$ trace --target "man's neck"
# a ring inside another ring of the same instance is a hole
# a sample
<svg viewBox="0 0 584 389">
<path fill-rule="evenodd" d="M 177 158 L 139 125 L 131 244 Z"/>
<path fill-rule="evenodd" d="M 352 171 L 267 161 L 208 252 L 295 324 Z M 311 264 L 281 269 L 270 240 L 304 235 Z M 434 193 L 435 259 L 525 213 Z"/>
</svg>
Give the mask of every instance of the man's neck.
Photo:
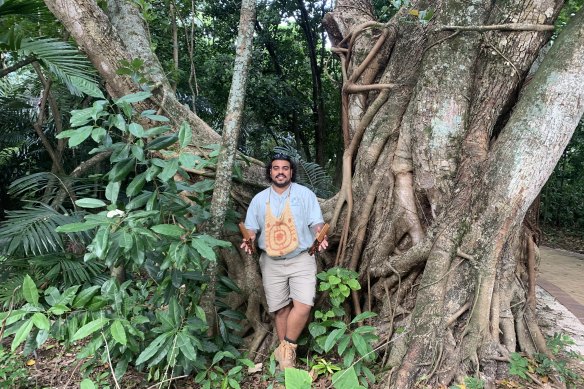
<svg viewBox="0 0 584 389">
<path fill-rule="evenodd" d="M 273 190 L 278 194 L 280 195 L 286 191 L 292 184 L 293 183 L 291 183 L 284 187 L 279 187 L 272 183 L 271 188 L 272 186 L 272 190 Z"/>
</svg>

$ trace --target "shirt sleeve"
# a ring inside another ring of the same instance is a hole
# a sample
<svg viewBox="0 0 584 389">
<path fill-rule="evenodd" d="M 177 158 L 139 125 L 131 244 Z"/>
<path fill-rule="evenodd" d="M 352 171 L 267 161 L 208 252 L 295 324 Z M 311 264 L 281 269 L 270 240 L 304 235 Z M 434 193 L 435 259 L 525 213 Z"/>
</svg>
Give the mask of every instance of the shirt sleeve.
<svg viewBox="0 0 584 389">
<path fill-rule="evenodd" d="M 317 224 L 324 223 L 321 209 L 316 196 L 312 191 L 308 190 L 309 195 L 307 204 L 308 214 L 308 226 L 311 227 Z"/>
<path fill-rule="evenodd" d="M 252 200 L 248 208 L 246 215 L 245 223 L 245 227 L 249 230 L 255 231 L 256 233 L 260 230 L 259 221 L 258 198 L 256 195 Z"/>
</svg>

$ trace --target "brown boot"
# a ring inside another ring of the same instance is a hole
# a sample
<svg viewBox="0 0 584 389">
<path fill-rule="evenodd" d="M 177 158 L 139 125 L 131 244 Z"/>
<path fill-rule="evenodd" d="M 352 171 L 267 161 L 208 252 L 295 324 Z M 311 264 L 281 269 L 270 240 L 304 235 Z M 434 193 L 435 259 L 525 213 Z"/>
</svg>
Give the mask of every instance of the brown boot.
<svg viewBox="0 0 584 389">
<path fill-rule="evenodd" d="M 286 368 L 295 366 L 296 356 L 296 351 L 297 345 L 289 342 L 283 339 L 280 344 L 274 352 L 274 358 L 278 361 L 280 370 L 284 370 Z"/>
</svg>

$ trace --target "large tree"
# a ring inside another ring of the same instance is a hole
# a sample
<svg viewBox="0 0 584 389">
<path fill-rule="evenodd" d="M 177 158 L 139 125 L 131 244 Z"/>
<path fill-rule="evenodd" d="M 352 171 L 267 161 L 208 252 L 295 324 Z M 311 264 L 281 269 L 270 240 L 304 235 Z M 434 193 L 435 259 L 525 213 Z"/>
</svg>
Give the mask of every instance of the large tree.
<svg viewBox="0 0 584 389">
<path fill-rule="evenodd" d="M 343 64 L 343 185 L 338 195 L 323 204 L 326 216 L 331 219 L 338 246 L 338 256 L 327 261 L 359 270 L 363 280 L 371 283 L 369 296 L 353 294 L 353 310 L 374 309 L 380 312 L 379 329 L 391 343 L 388 356 L 390 387 L 409 388 L 419 381 L 447 385 L 462 376 L 479 373 L 492 384 L 502 363 L 512 351 L 545 352 L 545 345 L 536 322 L 534 297 L 537 232 L 526 218 L 529 208 L 554 167 L 584 111 L 584 13 L 577 14 L 544 56 L 542 49 L 552 36 L 553 23 L 563 3 L 553 0 L 492 2 L 488 1 L 412 1 L 384 25 L 375 21 L 369 1 L 337 0 L 335 10 L 324 19 L 332 43 Z M 218 140 L 218 136 L 193 113 L 179 104 L 149 44 L 147 30 L 135 7 L 124 0 L 107 0 L 109 16 L 92 0 L 44 0 L 99 70 L 112 96 L 118 97 L 135 89 L 130 79 L 116 74 L 120 59 L 143 58 L 152 72 L 156 87 L 153 101 L 176 125 L 186 118 L 192 124 L 194 145 Z M 251 259 L 225 257 L 228 271 L 244 288 L 238 302 L 247 301 L 251 327 L 256 328 L 255 349 L 267 332 L 261 322 L 257 267 Z M 397 338 L 393 332 L 398 325 L 406 330 Z M 429 21 L 419 16 L 433 14 Z"/>
</svg>

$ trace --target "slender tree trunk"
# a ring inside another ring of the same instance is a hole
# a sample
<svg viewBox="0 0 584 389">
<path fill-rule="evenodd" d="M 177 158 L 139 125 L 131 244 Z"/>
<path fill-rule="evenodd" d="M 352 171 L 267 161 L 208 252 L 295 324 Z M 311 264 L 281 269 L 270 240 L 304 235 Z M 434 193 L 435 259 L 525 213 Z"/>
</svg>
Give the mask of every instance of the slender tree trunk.
<svg viewBox="0 0 584 389">
<path fill-rule="evenodd" d="M 235 161 L 239 136 L 244 108 L 246 86 L 251 58 L 256 8 L 256 0 L 242 0 L 238 34 L 236 45 L 236 53 L 233 76 L 227 106 L 226 116 L 224 122 L 221 146 L 218 158 L 214 189 L 211 206 L 211 218 L 208 230 L 214 237 L 221 238 L 225 217 L 228 210 L 232 183 L 233 168 Z M 206 312 L 210 329 L 214 331 L 215 323 L 215 295 L 218 267 L 216 262 L 211 261 L 207 270 L 210 277 L 210 281 L 204 297 L 202 301 L 202 305 Z"/>
</svg>

